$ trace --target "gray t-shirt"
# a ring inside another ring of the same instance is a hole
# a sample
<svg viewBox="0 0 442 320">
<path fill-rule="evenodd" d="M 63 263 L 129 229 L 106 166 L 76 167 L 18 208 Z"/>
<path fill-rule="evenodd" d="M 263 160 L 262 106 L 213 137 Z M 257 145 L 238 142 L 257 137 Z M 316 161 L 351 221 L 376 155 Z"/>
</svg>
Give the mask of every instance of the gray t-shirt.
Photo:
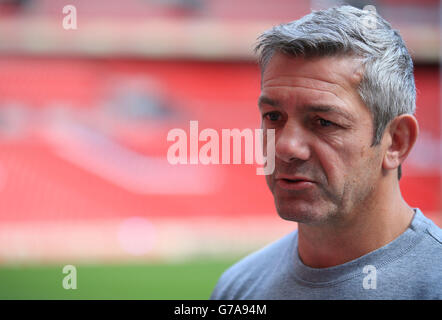
<svg viewBox="0 0 442 320">
<path fill-rule="evenodd" d="M 413 220 L 406 231 L 390 243 L 361 257 L 338 266 L 318 269 L 309 267 L 303 264 L 298 255 L 297 245 L 298 235 L 296 230 L 281 239 L 246 257 L 225 271 L 219 280 L 212 294 L 211 299 L 237 300 L 244 299 L 257 299 L 262 300 L 281 299 L 442 299 L 442 230 L 429 219 L 425 217 L 419 209 L 415 209 L 415 214 Z"/>
</svg>

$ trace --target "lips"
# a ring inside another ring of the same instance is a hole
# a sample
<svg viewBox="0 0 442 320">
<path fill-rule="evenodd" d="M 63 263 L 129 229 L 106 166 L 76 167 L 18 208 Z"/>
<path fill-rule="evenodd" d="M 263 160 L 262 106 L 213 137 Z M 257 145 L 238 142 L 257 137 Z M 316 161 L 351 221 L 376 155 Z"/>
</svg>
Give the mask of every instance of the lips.
<svg viewBox="0 0 442 320">
<path fill-rule="evenodd" d="M 282 180 L 290 183 L 303 182 L 311 182 L 313 183 L 314 181 L 306 177 L 300 176 L 281 175 L 277 175 L 275 179 L 278 180 Z"/>
<path fill-rule="evenodd" d="M 306 177 L 300 176 L 276 175 L 275 181 L 277 185 L 278 186 L 283 189 L 292 190 L 301 190 L 313 187 L 315 183 L 314 181 Z"/>
</svg>

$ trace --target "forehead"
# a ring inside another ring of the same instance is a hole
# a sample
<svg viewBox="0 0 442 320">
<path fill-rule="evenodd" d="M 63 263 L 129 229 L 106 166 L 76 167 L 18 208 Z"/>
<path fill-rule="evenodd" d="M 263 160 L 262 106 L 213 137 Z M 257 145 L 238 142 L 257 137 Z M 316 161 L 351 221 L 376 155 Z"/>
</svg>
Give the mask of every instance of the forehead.
<svg viewBox="0 0 442 320">
<path fill-rule="evenodd" d="M 323 82 L 335 83 L 342 86 L 347 89 L 350 88 L 356 88 L 362 79 L 363 71 L 362 61 L 359 57 L 345 55 L 307 58 L 301 57 L 293 57 L 276 51 L 267 65 L 263 74 L 263 84 L 267 81 L 271 81 L 275 76 L 290 77 L 305 77 L 325 81 Z"/>
<path fill-rule="evenodd" d="M 322 57 L 314 58 L 293 57 L 277 52 L 276 52 L 266 67 L 263 73 L 262 84 L 262 95 L 281 100 L 290 99 L 291 102 L 308 103 L 331 103 L 346 108 L 346 105 L 363 104 L 358 93 L 357 88 L 362 78 L 363 73 L 361 61 L 355 57 L 345 56 Z"/>
</svg>

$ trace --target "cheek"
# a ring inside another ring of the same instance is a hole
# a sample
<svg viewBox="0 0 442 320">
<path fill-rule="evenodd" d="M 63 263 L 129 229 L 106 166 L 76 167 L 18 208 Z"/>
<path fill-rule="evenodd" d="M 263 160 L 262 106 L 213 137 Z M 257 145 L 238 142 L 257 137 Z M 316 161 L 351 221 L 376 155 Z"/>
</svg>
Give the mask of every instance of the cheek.
<svg viewBox="0 0 442 320">
<path fill-rule="evenodd" d="M 353 176 L 354 167 L 358 162 L 360 160 L 355 158 L 355 150 L 353 150 L 351 146 L 344 146 L 342 145 L 338 147 L 327 145 L 321 147 L 317 154 L 320 166 L 321 166 L 327 183 L 331 188 L 338 188 L 343 186 L 350 176 Z"/>
</svg>

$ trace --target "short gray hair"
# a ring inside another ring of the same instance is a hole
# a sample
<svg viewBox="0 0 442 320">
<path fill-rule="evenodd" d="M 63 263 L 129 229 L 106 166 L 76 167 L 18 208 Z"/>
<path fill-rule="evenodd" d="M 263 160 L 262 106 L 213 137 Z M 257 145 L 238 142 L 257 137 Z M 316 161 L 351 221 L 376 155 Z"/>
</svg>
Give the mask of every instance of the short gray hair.
<svg viewBox="0 0 442 320">
<path fill-rule="evenodd" d="M 255 50 L 259 55 L 259 62 L 263 73 L 275 50 L 293 56 L 311 57 L 316 56 L 353 55 L 361 57 L 364 68 L 363 77 L 358 88 L 359 95 L 372 114 L 374 129 L 372 146 L 379 144 L 388 123 L 397 116 L 403 114 L 414 114 L 416 107 L 416 91 L 413 73 L 413 63 L 404 42 L 398 32 L 392 28 L 390 24 L 374 11 L 361 10 L 351 6 L 343 6 L 319 11 L 314 11 L 300 19 L 289 23 L 276 26 L 265 32 L 259 37 Z"/>
</svg>

